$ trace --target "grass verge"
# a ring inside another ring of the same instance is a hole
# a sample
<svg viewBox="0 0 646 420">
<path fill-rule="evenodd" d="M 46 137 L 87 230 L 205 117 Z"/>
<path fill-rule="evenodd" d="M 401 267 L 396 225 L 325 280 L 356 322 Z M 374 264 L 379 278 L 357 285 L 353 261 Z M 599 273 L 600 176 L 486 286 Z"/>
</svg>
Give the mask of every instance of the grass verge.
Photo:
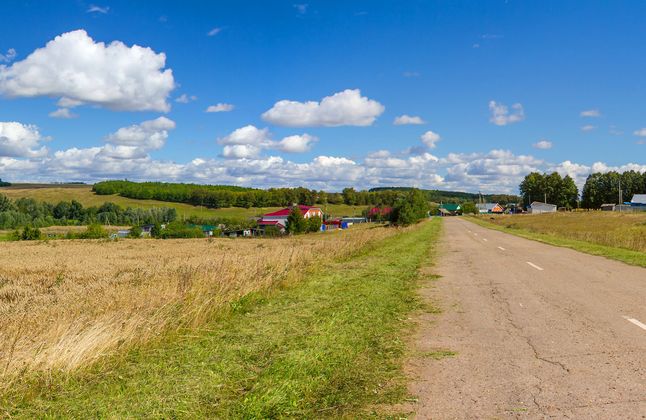
<svg viewBox="0 0 646 420">
<path fill-rule="evenodd" d="M 558 237 L 552 234 L 539 233 L 519 228 L 511 228 L 497 225 L 481 218 L 475 217 L 469 217 L 467 219 L 481 226 L 506 233 L 556 246 L 568 248 L 593 255 L 601 256 L 620 261 L 632 265 L 646 267 L 646 253 L 632 250 L 596 244 L 584 241 Z"/>
<path fill-rule="evenodd" d="M 157 417 L 172 418 L 205 417 L 213 418 L 328 417 L 367 415 L 370 407 L 397 402 L 406 396 L 405 379 L 401 370 L 405 347 L 402 341 L 407 314 L 419 306 L 416 293 L 419 266 L 428 259 L 440 230 L 440 220 L 435 218 L 343 261 L 328 264 L 304 281 L 271 294 L 252 294 L 233 305 L 231 313 L 199 330 L 182 331 L 168 336 L 156 344 L 143 347 L 71 375 L 52 374 L 24 379 L 0 397 L 0 417 Z"/>
</svg>

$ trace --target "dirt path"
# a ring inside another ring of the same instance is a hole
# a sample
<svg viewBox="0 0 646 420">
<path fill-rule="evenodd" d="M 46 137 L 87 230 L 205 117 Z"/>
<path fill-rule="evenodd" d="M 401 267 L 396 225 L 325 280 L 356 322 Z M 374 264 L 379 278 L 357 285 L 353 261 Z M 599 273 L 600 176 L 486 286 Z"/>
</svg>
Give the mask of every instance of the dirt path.
<svg viewBox="0 0 646 420">
<path fill-rule="evenodd" d="M 443 277 L 422 291 L 426 299 L 439 302 L 443 310 L 440 315 L 425 314 L 415 340 L 419 356 L 412 361 L 408 370 L 416 378 L 409 391 L 419 399 L 414 409 L 418 418 L 450 419 L 457 418 L 646 418 L 646 273 L 646 269 L 539 243 L 483 228 L 459 218 L 446 218 L 436 273 Z M 451 350 L 458 354 L 438 360 L 424 356 L 439 350 Z"/>
</svg>

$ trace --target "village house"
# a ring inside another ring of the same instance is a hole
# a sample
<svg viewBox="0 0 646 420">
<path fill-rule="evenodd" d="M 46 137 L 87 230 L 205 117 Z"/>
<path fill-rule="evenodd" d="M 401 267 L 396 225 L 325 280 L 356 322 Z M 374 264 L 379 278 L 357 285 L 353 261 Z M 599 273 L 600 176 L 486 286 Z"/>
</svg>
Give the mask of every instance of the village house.
<svg viewBox="0 0 646 420">
<path fill-rule="evenodd" d="M 293 206 L 292 207 L 288 207 L 275 212 L 269 213 L 262 216 L 257 222 L 258 226 L 261 230 L 269 226 L 275 226 L 280 232 L 284 233 L 287 226 L 287 220 L 292 210 Z M 302 205 L 298 205 L 302 215 L 306 219 L 317 216 L 323 219 L 323 211 L 318 207 Z"/>
<path fill-rule="evenodd" d="M 529 213 L 534 214 L 551 213 L 555 213 L 557 210 L 557 206 L 553 204 L 551 204 L 540 202 L 535 202 L 537 201 L 533 202 L 532 202 L 529 208 Z"/>
<path fill-rule="evenodd" d="M 391 212 L 393 211 L 392 207 L 374 207 L 369 209 L 367 215 L 367 219 L 371 221 L 379 221 L 388 220 Z"/>
<path fill-rule="evenodd" d="M 497 203 L 477 203 L 476 206 L 480 214 L 500 214 L 504 213 L 505 209 L 504 207 Z"/>
<path fill-rule="evenodd" d="M 462 210 L 460 205 L 455 203 L 443 203 L 445 204 L 440 204 L 439 209 L 440 215 L 443 216 L 453 216 L 457 215 L 462 214 Z"/>
</svg>

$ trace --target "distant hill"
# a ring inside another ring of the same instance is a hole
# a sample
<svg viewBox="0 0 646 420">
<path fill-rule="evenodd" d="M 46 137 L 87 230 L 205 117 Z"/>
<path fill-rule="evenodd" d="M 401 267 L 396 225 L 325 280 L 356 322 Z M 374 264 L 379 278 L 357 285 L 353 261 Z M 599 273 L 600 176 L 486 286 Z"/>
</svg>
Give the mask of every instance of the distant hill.
<svg viewBox="0 0 646 420">
<path fill-rule="evenodd" d="M 1 178 L 0 180 L 0 187 L 4 187 L 11 186 L 11 183 L 3 181 L 2 180 Z"/>
<path fill-rule="evenodd" d="M 446 191 L 438 190 L 420 189 L 426 193 L 429 201 L 438 202 L 464 202 L 469 201 L 474 202 L 478 202 L 481 196 L 485 202 L 497 202 L 503 204 L 520 202 L 521 198 L 517 195 L 499 194 L 484 194 L 480 195 L 476 193 L 472 193 L 455 191 Z M 410 187 L 377 187 L 369 190 L 369 192 L 398 191 L 407 191 L 413 189 Z"/>
</svg>

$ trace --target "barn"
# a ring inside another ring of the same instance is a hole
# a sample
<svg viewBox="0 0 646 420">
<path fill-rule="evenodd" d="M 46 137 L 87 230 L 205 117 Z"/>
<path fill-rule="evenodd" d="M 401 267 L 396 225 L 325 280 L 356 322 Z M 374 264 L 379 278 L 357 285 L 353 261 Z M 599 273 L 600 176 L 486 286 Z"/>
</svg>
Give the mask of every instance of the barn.
<svg viewBox="0 0 646 420">
<path fill-rule="evenodd" d="M 555 213 L 557 210 L 557 206 L 553 204 L 546 203 L 540 202 L 532 202 L 529 208 L 529 213 L 534 214 L 551 213 Z"/>
</svg>

